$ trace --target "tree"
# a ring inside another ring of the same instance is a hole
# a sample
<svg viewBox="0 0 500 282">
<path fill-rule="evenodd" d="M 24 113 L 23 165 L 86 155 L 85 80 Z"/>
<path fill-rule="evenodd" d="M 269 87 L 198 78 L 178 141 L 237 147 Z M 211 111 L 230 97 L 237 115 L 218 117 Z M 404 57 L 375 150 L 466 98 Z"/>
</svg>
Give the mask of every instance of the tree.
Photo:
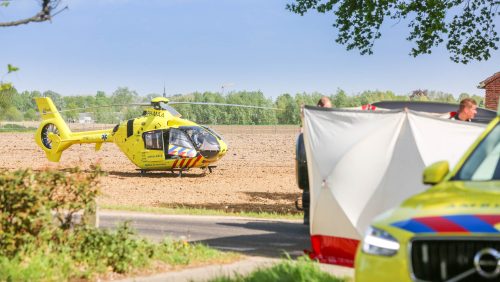
<svg viewBox="0 0 500 282">
<path fill-rule="evenodd" d="M 37 112 L 33 109 L 28 109 L 24 114 L 24 120 L 30 120 L 28 121 L 38 120 L 39 117 Z"/>
<path fill-rule="evenodd" d="M 410 100 L 421 100 L 423 98 L 428 96 L 428 90 L 427 90 L 418 89 L 411 92 L 413 93 L 409 96 Z"/>
<path fill-rule="evenodd" d="M 340 89 L 338 89 L 332 100 L 332 102 L 335 106 L 340 108 L 350 106 L 349 103 L 349 98 L 346 94 L 344 90 Z"/>
<path fill-rule="evenodd" d="M 303 0 L 295 0 L 293 4 L 288 4 L 287 9 L 295 13 L 303 15 L 310 10 L 315 10 L 321 13 L 331 12 L 335 15 L 334 26 L 339 31 L 336 42 L 346 46 L 347 50 L 358 49 L 361 54 L 372 54 L 375 40 L 381 37 L 380 29 L 385 20 L 389 19 L 397 22 L 408 19 L 409 35 L 406 39 L 415 44 L 409 54 L 414 57 L 423 54 L 430 54 L 433 48 L 445 42 L 452 61 L 466 64 L 472 61 L 488 60 L 491 56 L 490 51 L 498 49 L 499 36 L 495 28 L 495 19 L 499 14 L 500 0 L 477 0 L 473 1 L 457 0 L 412 1 L 398 0 Z"/>
<path fill-rule="evenodd" d="M 461 93 L 459 96 L 458 101 L 460 101 L 466 98 L 470 98 L 470 95 L 467 93 Z"/>
<path fill-rule="evenodd" d="M 7 108 L 4 113 L 4 118 L 8 121 L 22 121 L 23 119 L 23 114 L 17 109 L 13 106 L 11 106 Z"/>
<path fill-rule="evenodd" d="M 43 92 L 43 96 L 51 98 L 55 105 L 59 107 L 59 109 L 65 109 L 66 107 L 65 103 L 64 105 L 64 100 L 61 94 L 55 92 L 50 90 Z"/>
<path fill-rule="evenodd" d="M 119 87 L 118 89 L 114 91 L 111 97 L 111 100 L 112 104 L 129 104 L 135 102 L 137 102 L 138 96 L 137 92 L 129 90 L 128 87 Z"/>
<path fill-rule="evenodd" d="M 50 21 L 52 18 L 63 10 L 67 9 L 67 6 L 57 11 L 56 10 L 62 0 L 40 0 L 40 11 L 33 16 L 26 18 L 12 21 L 4 22 L 0 22 L 0 27 L 7 27 L 16 26 L 33 22 L 39 22 Z M 0 0 L 0 6 L 7 7 L 12 2 L 9 0 Z"/>
<path fill-rule="evenodd" d="M 275 104 L 278 109 L 281 110 L 276 113 L 277 117 L 277 122 L 280 124 L 295 124 L 299 123 L 300 116 L 298 115 L 299 111 L 299 107 L 290 94 L 286 93 L 281 95 L 277 97 Z"/>
<path fill-rule="evenodd" d="M 457 103 L 457 101 L 455 97 L 450 93 L 445 93 L 441 91 L 429 91 L 428 93 L 428 97 L 430 101 L 444 102 L 449 103 Z"/>
</svg>

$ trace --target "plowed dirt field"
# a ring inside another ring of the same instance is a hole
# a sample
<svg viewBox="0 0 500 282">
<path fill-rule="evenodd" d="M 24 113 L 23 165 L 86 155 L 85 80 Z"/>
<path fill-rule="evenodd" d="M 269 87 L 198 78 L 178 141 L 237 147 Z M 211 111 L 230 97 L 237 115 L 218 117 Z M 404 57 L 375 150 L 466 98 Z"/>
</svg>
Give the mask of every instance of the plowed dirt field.
<svg viewBox="0 0 500 282">
<path fill-rule="evenodd" d="M 44 153 L 34 142 L 33 133 L 0 133 L 0 167 L 5 169 L 30 168 L 37 170 L 48 167 L 57 168 L 65 168 L 77 166 L 88 168 L 90 164 L 100 163 L 103 169 L 108 175 L 102 178 L 101 183 L 102 195 L 99 200 L 100 204 L 154 207 L 174 207 L 179 206 L 216 209 L 223 209 L 229 211 L 269 211 L 281 213 L 295 212 L 294 201 L 301 194 L 295 183 L 294 161 L 295 155 L 295 141 L 298 131 L 298 127 L 272 126 L 217 126 L 213 128 L 221 134 L 229 145 L 229 152 L 218 164 L 212 173 L 203 174 L 201 169 L 194 169 L 186 173 L 180 178 L 168 172 L 151 172 L 142 177 L 136 168 L 118 148 L 112 143 L 103 144 L 102 149 L 96 153 L 93 145 L 74 145 L 64 152 L 60 163 L 52 163 L 47 160 Z"/>
</svg>

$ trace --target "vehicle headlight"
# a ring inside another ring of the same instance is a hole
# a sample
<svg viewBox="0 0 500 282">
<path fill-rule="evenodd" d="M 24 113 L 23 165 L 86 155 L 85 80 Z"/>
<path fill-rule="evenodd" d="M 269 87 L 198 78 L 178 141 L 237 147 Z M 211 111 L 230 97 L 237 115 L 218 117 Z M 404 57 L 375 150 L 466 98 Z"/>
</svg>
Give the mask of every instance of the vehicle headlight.
<svg viewBox="0 0 500 282">
<path fill-rule="evenodd" d="M 376 255 L 386 256 L 390 256 L 394 255 L 399 251 L 400 245 L 398 241 L 391 235 L 387 232 L 383 230 L 373 227 L 369 227 L 367 231 L 363 240 L 362 250 L 366 253 Z"/>
</svg>

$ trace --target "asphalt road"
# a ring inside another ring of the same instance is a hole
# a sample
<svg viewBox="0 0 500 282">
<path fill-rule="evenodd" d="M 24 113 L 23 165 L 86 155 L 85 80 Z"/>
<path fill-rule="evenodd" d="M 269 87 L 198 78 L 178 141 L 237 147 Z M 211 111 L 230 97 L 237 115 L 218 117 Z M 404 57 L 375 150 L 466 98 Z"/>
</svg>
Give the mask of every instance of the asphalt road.
<svg viewBox="0 0 500 282">
<path fill-rule="evenodd" d="M 182 239 L 192 242 L 199 242 L 220 250 L 239 252 L 243 254 L 277 258 L 283 256 L 285 252 L 294 257 L 302 255 L 304 249 L 310 249 L 309 228 L 298 221 L 270 220 L 265 220 L 233 217 L 211 216 L 160 215 L 159 215 L 115 212 L 99 212 L 100 228 L 114 228 L 118 222 L 130 221 L 132 226 L 137 230 L 140 235 L 155 241 L 160 241 L 167 236 L 177 239 Z"/>
</svg>

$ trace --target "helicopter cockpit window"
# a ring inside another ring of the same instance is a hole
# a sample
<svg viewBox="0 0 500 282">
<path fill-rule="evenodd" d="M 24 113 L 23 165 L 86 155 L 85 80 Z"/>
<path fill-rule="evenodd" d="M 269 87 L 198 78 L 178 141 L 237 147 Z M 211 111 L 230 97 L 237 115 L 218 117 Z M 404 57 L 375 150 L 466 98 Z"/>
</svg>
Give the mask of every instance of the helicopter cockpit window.
<svg viewBox="0 0 500 282">
<path fill-rule="evenodd" d="M 172 116 L 177 117 L 181 117 L 182 115 L 172 107 L 170 106 L 166 103 L 162 102 L 157 102 L 159 103 L 153 103 L 153 108 L 156 110 L 164 110 L 169 112 Z"/>
<path fill-rule="evenodd" d="M 194 126 L 188 127 L 179 127 L 184 131 L 185 131 L 190 138 L 193 142 L 196 147 L 201 151 L 219 151 L 220 149 L 219 143 L 216 137 L 209 131 L 202 127 Z"/>
<path fill-rule="evenodd" d="M 163 148 L 163 132 L 161 131 L 153 131 L 151 132 L 145 132 L 143 136 L 145 144 L 145 148 L 147 149 L 156 150 L 162 150 Z"/>
<path fill-rule="evenodd" d="M 170 134 L 169 143 L 170 145 L 179 146 L 184 148 L 188 148 L 193 149 L 194 147 L 188 136 L 183 131 L 174 128 L 170 130 Z"/>
<path fill-rule="evenodd" d="M 222 136 L 219 134 L 214 130 L 206 126 L 204 126 L 202 125 L 203 128 L 211 133 L 217 137 L 218 139 L 223 140 Z"/>
</svg>

